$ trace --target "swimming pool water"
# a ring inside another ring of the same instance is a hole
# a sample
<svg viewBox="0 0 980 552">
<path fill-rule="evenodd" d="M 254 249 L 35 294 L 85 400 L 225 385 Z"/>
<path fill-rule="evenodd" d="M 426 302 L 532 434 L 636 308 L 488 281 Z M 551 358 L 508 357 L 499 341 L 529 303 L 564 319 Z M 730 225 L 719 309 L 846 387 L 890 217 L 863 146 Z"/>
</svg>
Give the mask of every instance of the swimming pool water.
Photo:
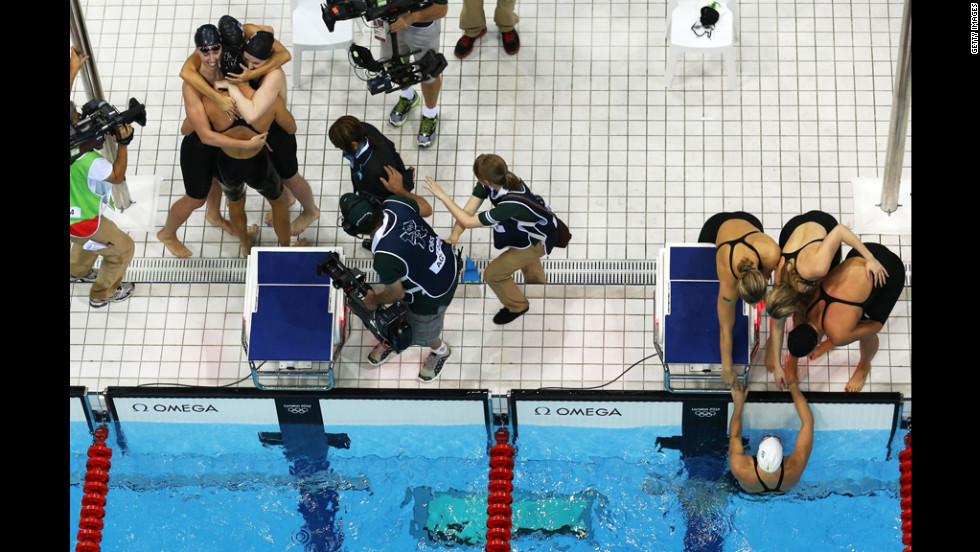
<svg viewBox="0 0 980 552">
<path fill-rule="evenodd" d="M 487 486 L 487 435 L 484 426 L 425 426 L 291 427 L 284 436 L 279 426 L 141 423 L 126 427 L 121 438 L 112 429 L 108 444 L 114 450 L 102 546 L 105 551 L 247 550 L 345 551 L 482 550 Z M 514 551 L 742 551 L 821 550 L 878 551 L 901 547 L 897 449 L 886 459 L 888 434 L 880 431 L 816 431 L 813 455 L 800 485 L 784 497 L 759 497 L 738 493 L 727 471 L 726 440 L 710 435 L 680 435 L 680 427 L 652 427 L 629 430 L 521 427 L 516 444 Z M 70 543 L 74 550 L 86 451 L 92 439 L 85 424 L 72 424 L 70 470 Z M 788 451 L 795 440 L 795 431 L 778 432 Z M 747 431 L 751 447 L 764 433 Z"/>
</svg>

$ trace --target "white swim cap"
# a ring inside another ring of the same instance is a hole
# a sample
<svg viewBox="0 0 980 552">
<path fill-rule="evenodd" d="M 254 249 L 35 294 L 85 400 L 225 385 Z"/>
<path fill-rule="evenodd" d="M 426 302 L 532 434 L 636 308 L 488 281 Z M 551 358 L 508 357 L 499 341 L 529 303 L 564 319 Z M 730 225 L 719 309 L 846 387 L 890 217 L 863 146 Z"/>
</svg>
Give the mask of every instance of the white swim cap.
<svg viewBox="0 0 980 552">
<path fill-rule="evenodd" d="M 783 459 L 783 448 L 780 438 L 774 435 L 768 435 L 763 437 L 759 444 L 756 456 L 758 467 L 767 473 L 773 473 L 779 468 Z"/>
</svg>

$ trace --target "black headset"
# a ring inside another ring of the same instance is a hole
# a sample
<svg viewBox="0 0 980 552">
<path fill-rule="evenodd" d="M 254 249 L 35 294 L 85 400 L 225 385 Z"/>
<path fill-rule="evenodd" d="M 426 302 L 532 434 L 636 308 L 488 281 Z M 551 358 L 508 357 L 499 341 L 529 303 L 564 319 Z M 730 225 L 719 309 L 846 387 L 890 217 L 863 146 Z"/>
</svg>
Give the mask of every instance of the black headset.
<svg viewBox="0 0 980 552">
<path fill-rule="evenodd" d="M 372 215 L 376 206 L 376 204 L 368 199 L 359 196 L 355 202 L 349 204 L 346 208 L 342 209 L 340 225 L 345 233 L 353 237 L 358 237 L 358 232 L 357 231 L 358 225 L 349 220 L 348 215 L 353 208 L 362 202 L 367 202 L 372 206 Z"/>
</svg>

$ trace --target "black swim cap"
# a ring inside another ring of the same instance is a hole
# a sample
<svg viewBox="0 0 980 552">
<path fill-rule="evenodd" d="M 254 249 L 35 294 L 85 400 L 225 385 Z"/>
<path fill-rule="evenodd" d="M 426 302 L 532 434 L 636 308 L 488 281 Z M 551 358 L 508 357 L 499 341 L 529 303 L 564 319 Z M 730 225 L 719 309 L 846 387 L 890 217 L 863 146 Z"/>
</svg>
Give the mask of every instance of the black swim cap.
<svg viewBox="0 0 980 552">
<path fill-rule="evenodd" d="M 198 28 L 194 37 L 195 44 L 198 48 L 215 45 L 221 43 L 221 37 L 217 27 L 211 24 L 205 24 Z"/>
<path fill-rule="evenodd" d="M 240 49 L 244 46 L 245 40 L 242 24 L 236 19 L 229 15 L 224 15 L 219 19 L 218 28 L 223 46 L 227 48 L 236 48 Z"/>
<path fill-rule="evenodd" d="M 241 50 L 237 48 L 223 48 L 220 64 L 221 73 L 226 76 L 230 73 L 237 74 L 241 73 L 244 62 Z"/>
<path fill-rule="evenodd" d="M 817 331 L 809 324 L 801 324 L 789 332 L 787 339 L 787 347 L 790 354 L 795 357 L 800 358 L 806 356 L 816 348 L 818 344 L 819 338 Z"/>
<path fill-rule="evenodd" d="M 244 48 L 244 52 L 260 60 L 266 60 L 270 58 L 272 53 L 274 38 L 273 34 L 265 31 L 258 31 L 248 40 Z"/>
</svg>

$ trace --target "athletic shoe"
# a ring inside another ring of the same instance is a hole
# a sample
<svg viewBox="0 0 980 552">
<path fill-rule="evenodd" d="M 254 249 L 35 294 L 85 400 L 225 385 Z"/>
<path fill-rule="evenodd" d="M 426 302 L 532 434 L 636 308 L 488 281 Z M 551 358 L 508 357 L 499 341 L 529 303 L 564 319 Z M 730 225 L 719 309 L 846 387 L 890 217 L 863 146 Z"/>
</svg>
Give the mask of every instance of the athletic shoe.
<svg viewBox="0 0 980 552">
<path fill-rule="evenodd" d="M 399 99 L 395 106 L 390 113 L 389 120 L 390 124 L 399 127 L 406 123 L 408 114 L 414 107 L 418 106 L 421 100 L 421 95 L 416 91 L 414 98 L 415 99 L 409 100 L 403 96 L 399 95 Z"/>
<path fill-rule="evenodd" d="M 454 53 L 457 58 L 466 58 L 473 50 L 475 41 L 485 35 L 488 29 L 485 26 L 476 37 L 470 37 L 465 35 L 459 39 L 455 47 Z"/>
<path fill-rule="evenodd" d="M 493 318 L 493 323 L 500 325 L 505 325 L 517 319 L 529 310 L 529 306 L 522 311 L 515 313 L 510 311 L 506 308 L 502 308 Z"/>
<path fill-rule="evenodd" d="M 83 276 L 79 277 L 74 276 L 70 274 L 70 283 L 93 283 L 96 279 L 98 274 L 97 270 L 93 269 L 87 274 Z"/>
<path fill-rule="evenodd" d="M 418 145 L 421 147 L 430 147 L 435 141 L 436 130 L 438 125 L 438 116 L 432 117 L 423 116 L 422 119 L 418 136 Z"/>
<path fill-rule="evenodd" d="M 124 282 L 117 289 L 114 294 L 107 298 L 102 300 L 96 300 L 90 299 L 89 303 L 92 308 L 100 308 L 112 303 L 124 301 L 130 297 L 134 290 L 135 286 L 133 283 L 128 283 Z"/>
<path fill-rule="evenodd" d="M 372 366 L 377 367 L 382 365 L 393 358 L 398 355 L 394 351 L 379 341 L 369 353 L 367 360 Z"/>
<path fill-rule="evenodd" d="M 501 33 L 501 39 L 504 50 L 509 55 L 514 55 L 520 50 L 520 40 L 516 30 L 506 31 Z"/>
<path fill-rule="evenodd" d="M 451 354 L 451 347 L 446 343 L 446 353 L 441 355 L 431 352 L 424 363 L 419 373 L 419 378 L 422 382 L 427 383 L 431 382 L 437 378 L 440 374 L 446 361 Z"/>
</svg>

